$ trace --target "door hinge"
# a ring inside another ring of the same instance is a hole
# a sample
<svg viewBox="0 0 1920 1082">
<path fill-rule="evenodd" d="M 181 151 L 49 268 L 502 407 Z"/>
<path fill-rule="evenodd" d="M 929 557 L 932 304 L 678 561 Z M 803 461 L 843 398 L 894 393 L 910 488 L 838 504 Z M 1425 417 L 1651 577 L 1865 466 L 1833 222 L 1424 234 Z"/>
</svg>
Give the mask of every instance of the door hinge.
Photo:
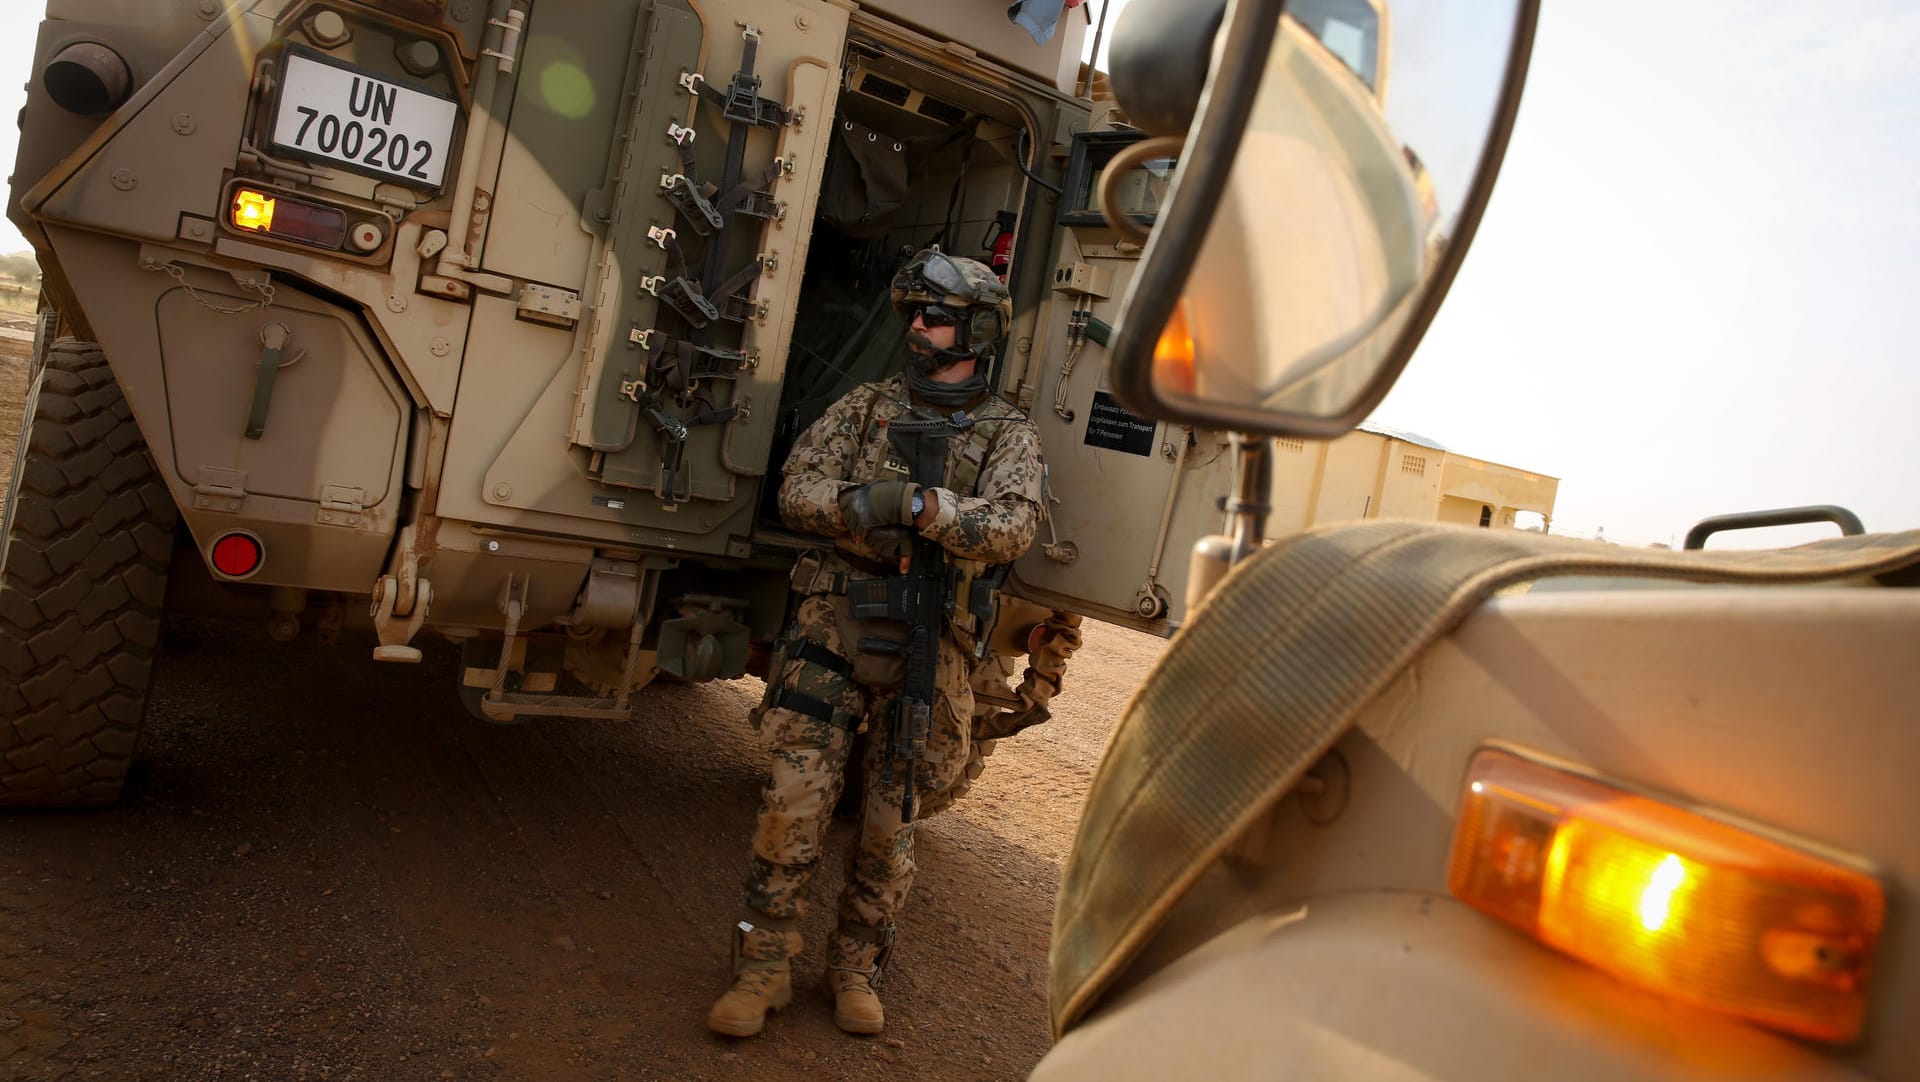
<svg viewBox="0 0 1920 1082">
<path fill-rule="evenodd" d="M 202 466 L 199 472 L 201 480 L 195 485 L 195 509 L 229 512 L 238 512 L 246 495 L 244 472 L 220 467 Z"/>
<path fill-rule="evenodd" d="M 330 484 L 322 486 L 320 504 L 316 519 L 319 523 L 340 526 L 356 527 L 360 525 L 365 508 L 365 490 L 358 486 Z"/>
</svg>

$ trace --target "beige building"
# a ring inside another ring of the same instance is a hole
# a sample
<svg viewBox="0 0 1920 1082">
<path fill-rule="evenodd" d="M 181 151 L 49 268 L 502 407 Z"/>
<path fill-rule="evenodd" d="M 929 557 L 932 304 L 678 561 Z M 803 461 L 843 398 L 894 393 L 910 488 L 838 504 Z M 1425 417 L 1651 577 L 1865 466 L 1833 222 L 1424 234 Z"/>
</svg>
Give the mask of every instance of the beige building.
<svg viewBox="0 0 1920 1082">
<path fill-rule="evenodd" d="M 1519 528 L 1549 531 L 1559 479 L 1481 460 L 1448 449 L 1424 437 L 1368 423 L 1330 443 L 1279 438 L 1275 445 L 1273 506 L 1268 532 L 1275 536 L 1321 524 L 1377 518 L 1408 518 L 1496 528 Z"/>
</svg>

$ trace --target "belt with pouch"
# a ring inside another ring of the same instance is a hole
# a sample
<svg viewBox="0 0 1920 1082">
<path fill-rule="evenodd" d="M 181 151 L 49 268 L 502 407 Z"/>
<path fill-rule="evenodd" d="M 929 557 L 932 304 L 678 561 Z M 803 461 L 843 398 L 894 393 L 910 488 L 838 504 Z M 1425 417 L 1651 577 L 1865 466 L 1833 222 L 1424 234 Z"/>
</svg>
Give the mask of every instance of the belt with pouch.
<svg viewBox="0 0 1920 1082">
<path fill-rule="evenodd" d="M 835 549 L 830 554 L 811 550 L 799 558 L 790 577 L 790 585 L 793 590 L 804 595 L 831 594 L 846 595 L 850 582 L 869 577 L 892 577 L 900 574 L 898 565 L 870 559 Z M 844 564 L 843 569 L 835 564 Z"/>
</svg>

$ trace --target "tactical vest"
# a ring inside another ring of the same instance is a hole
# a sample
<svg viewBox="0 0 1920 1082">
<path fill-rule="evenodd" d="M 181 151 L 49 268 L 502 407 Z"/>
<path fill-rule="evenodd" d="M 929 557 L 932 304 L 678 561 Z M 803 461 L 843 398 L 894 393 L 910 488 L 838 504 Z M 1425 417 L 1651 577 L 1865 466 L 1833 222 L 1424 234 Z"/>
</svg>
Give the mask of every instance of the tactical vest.
<svg viewBox="0 0 1920 1082">
<path fill-rule="evenodd" d="M 848 480 L 860 484 L 891 478 L 915 481 L 925 487 L 940 487 L 961 496 L 978 496 L 979 479 L 1003 432 L 1011 425 L 1026 421 L 1016 409 L 990 393 L 979 403 L 979 416 L 969 412 L 970 426 L 949 438 L 961 446 L 957 455 L 949 451 L 946 478 L 936 486 L 914 477 L 911 466 L 894 446 L 876 414 L 888 394 L 896 392 L 903 401 L 907 391 L 890 380 L 869 402 L 862 425 L 861 457 Z M 997 601 L 994 596 L 1006 567 L 951 555 L 946 559 L 954 574 L 953 603 L 947 623 L 962 649 L 977 657 L 988 638 Z M 877 460 L 871 450 L 877 443 L 887 449 Z M 851 558 L 856 571 L 866 570 Z"/>
<path fill-rule="evenodd" d="M 950 453 L 949 474 L 938 486 L 963 496 L 978 496 L 979 477 L 1003 429 L 1010 423 L 1025 420 L 997 397 L 990 395 L 981 404 L 982 411 L 993 411 L 980 416 L 969 415 L 973 424 L 958 437 L 964 445 L 956 461 Z M 893 449 L 885 433 L 876 426 L 876 410 L 883 399 L 877 393 L 870 402 L 863 423 L 862 451 L 878 443 L 886 444 L 889 449 L 878 471 L 868 471 L 865 454 L 849 480 L 863 484 L 893 476 L 925 485 L 923 480 L 911 476 L 911 468 Z"/>
</svg>

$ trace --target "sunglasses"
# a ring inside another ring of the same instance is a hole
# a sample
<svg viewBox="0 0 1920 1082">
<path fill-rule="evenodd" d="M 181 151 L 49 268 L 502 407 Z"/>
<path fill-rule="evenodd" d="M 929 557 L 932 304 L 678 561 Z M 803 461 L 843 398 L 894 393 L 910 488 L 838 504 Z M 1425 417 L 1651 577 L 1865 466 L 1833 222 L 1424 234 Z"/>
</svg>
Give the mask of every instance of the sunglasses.
<svg viewBox="0 0 1920 1082">
<path fill-rule="evenodd" d="M 922 304 L 917 307 L 915 314 L 923 326 L 932 329 L 957 325 L 963 319 L 962 314 L 937 304 Z"/>
</svg>

